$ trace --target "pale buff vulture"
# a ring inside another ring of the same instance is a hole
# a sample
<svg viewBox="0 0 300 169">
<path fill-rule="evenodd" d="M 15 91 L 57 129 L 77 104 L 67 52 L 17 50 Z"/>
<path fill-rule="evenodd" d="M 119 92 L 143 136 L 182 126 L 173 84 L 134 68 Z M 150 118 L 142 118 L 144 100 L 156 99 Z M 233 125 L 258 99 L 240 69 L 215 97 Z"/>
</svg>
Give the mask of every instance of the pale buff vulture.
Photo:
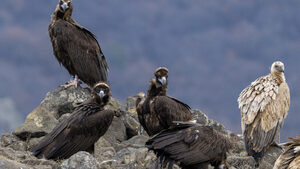
<svg viewBox="0 0 300 169">
<path fill-rule="evenodd" d="M 286 147 L 288 148 L 280 155 L 280 156 L 276 161 L 273 169 L 300 169 L 300 134 L 296 139 L 290 138 L 288 139 L 292 140 L 284 145 Z"/>
<path fill-rule="evenodd" d="M 272 64 L 271 69 L 271 74 L 258 78 L 242 91 L 238 99 L 239 107 L 241 111 L 241 125 L 245 143 L 246 151 L 247 149 L 248 154 L 254 157 L 258 164 L 259 160 L 263 157 L 264 153 L 269 146 L 273 143 L 275 143 L 276 138 L 280 138 L 280 130 L 282 127 L 284 120 L 287 116 L 290 104 L 290 95 L 289 88 L 285 80 L 284 71 L 284 63 L 277 61 Z"/>
</svg>

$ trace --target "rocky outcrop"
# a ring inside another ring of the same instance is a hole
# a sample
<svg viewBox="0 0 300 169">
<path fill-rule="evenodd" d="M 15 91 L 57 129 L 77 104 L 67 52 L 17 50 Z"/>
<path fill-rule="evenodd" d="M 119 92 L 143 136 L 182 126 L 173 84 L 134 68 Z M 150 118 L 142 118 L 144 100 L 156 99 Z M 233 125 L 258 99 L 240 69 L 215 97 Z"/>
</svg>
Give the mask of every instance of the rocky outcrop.
<svg viewBox="0 0 300 169">
<path fill-rule="evenodd" d="M 79 87 L 71 87 L 66 89 L 60 88 L 48 93 L 42 103 L 27 116 L 24 124 L 16 128 L 14 132 L 10 134 L 2 134 L 0 141 L 0 168 L 15 169 L 15 168 L 32 169 L 46 169 L 50 168 L 71 169 L 75 168 L 96 169 L 142 169 L 146 168 L 150 169 L 155 168 L 156 158 L 155 154 L 147 150 L 144 145 L 149 137 L 141 130 L 136 111 L 136 96 L 130 97 L 124 102 L 124 109 L 120 117 L 115 117 L 111 125 L 106 134 L 95 143 L 95 150 L 93 155 L 86 152 L 79 152 L 75 154 L 68 159 L 56 162 L 51 160 L 39 159 L 31 155 L 30 149 L 38 144 L 40 140 L 56 126 L 59 122 L 68 117 L 78 103 L 82 102 L 90 97 L 90 90 Z M 199 110 L 193 110 L 192 112 L 195 120 L 200 124 L 204 125 L 208 125 L 230 137 L 235 144 L 233 149 L 228 155 L 227 163 L 231 166 L 230 169 L 255 169 L 255 160 L 251 157 L 247 157 L 244 147 L 243 138 L 225 129 L 223 125 L 211 119 Z M 275 146 L 270 148 L 260 164 L 260 168 L 271 169 L 275 161 L 282 151 L 280 147 Z M 122 106 L 120 102 L 112 98 L 106 109 L 122 110 Z M 176 164 L 173 168 L 179 168 Z"/>
</svg>

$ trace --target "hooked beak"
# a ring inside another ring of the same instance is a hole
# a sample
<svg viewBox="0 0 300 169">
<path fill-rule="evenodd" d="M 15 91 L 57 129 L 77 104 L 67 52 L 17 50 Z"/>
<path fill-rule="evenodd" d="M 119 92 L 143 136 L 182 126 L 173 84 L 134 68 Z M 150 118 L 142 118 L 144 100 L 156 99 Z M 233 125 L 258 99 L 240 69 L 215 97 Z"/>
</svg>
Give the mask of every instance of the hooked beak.
<svg viewBox="0 0 300 169">
<path fill-rule="evenodd" d="M 283 72 L 284 74 L 284 70 L 283 67 L 279 67 L 276 69 L 280 72 Z"/>
<path fill-rule="evenodd" d="M 62 3 L 64 4 L 60 5 L 61 9 L 65 12 L 69 7 L 68 3 L 64 2 Z"/>
<path fill-rule="evenodd" d="M 100 98 L 102 99 L 105 95 L 104 91 L 101 90 L 99 93 Z"/>
<path fill-rule="evenodd" d="M 167 82 L 167 81 L 166 77 L 163 77 L 158 79 L 161 83 L 164 87 L 165 86 Z"/>
</svg>

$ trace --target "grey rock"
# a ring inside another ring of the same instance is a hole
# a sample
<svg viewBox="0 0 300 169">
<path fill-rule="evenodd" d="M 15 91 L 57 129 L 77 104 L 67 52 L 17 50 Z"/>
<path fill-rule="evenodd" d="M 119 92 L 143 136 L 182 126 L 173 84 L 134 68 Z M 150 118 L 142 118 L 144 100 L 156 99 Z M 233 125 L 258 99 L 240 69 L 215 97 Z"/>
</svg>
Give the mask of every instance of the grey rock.
<svg viewBox="0 0 300 169">
<path fill-rule="evenodd" d="M 32 167 L 28 166 L 12 160 L 5 158 L 0 156 L 0 169 L 32 169 Z"/>
<path fill-rule="evenodd" d="M 195 119 L 197 123 L 204 125 L 208 125 L 209 120 L 207 116 L 207 115 L 204 114 L 204 113 L 197 109 L 193 109 L 195 110 L 192 110 L 192 114 L 194 119 Z"/>
<path fill-rule="evenodd" d="M 4 157 L 11 160 L 23 160 L 29 158 L 30 158 L 30 153 L 25 151 L 17 151 L 9 147 L 0 147 L 0 157 Z"/>
<path fill-rule="evenodd" d="M 100 169 L 98 161 L 90 154 L 86 152 L 82 151 L 80 151 L 72 156 L 68 159 L 64 161 L 63 162 L 58 168 L 61 169 Z"/>
<path fill-rule="evenodd" d="M 36 146 L 37 146 L 44 137 L 39 137 L 41 138 L 31 138 L 27 144 L 27 150 L 30 151 Z"/>
<path fill-rule="evenodd" d="M 71 113 L 74 109 L 77 104 L 86 100 L 90 97 L 90 93 L 88 89 L 86 89 L 79 87 L 76 88 L 73 86 L 68 88 L 59 88 L 47 93 L 45 98 L 40 105 L 29 114 L 26 118 L 25 123 L 15 129 L 14 134 L 20 138 L 24 140 L 31 138 L 36 138 L 41 137 L 47 134 L 52 131 L 54 127 L 58 124 L 59 117 L 66 113 Z"/>
<path fill-rule="evenodd" d="M 47 93 L 45 98 L 42 102 L 40 106 L 44 108 L 48 111 L 52 113 L 57 120 L 60 116 L 61 116 L 66 113 L 71 113 L 74 109 L 75 106 L 79 103 L 83 102 L 89 98 L 91 97 L 89 89 L 80 87 L 70 86 L 72 87 L 64 88 L 60 87 L 48 93 Z"/>
<path fill-rule="evenodd" d="M 147 154 L 148 150 L 147 148 L 141 148 L 137 149 L 129 147 L 127 148 L 125 148 L 119 151 L 114 158 L 120 166 L 121 165 L 131 165 L 135 168 L 139 167 L 137 166 L 144 166 L 142 165 L 146 163 L 144 161 Z"/>
<path fill-rule="evenodd" d="M 5 147 L 9 147 L 15 150 L 26 151 L 27 149 L 27 144 L 19 139 L 17 136 L 11 134 L 7 134 L 7 133 L 1 136 L 0 142 L 0 146 Z"/>
<path fill-rule="evenodd" d="M 113 98 L 111 98 L 109 102 L 105 107 L 105 109 L 113 110 L 118 111 L 120 111 L 122 108 L 122 104 L 117 100 Z"/>
<path fill-rule="evenodd" d="M 132 96 L 128 97 L 125 101 L 124 105 L 125 111 L 127 111 L 134 114 L 137 114 L 136 109 L 137 97 L 135 96 Z"/>
<path fill-rule="evenodd" d="M 52 169 L 56 169 L 58 168 L 58 164 L 55 161 L 43 159 L 39 159 L 32 157 L 31 159 L 27 159 L 19 161 L 23 164 L 26 164 L 28 166 L 33 166 L 34 168 L 41 169 L 46 169 L 50 168 Z"/>
<path fill-rule="evenodd" d="M 274 146 L 272 145 L 266 152 L 260 163 L 260 168 L 268 169 L 272 169 L 274 164 L 275 164 L 275 162 L 280 155 L 283 151 L 283 149 L 282 148 L 278 146 Z"/>
<path fill-rule="evenodd" d="M 47 134 L 52 131 L 54 127 L 58 124 L 58 120 L 53 116 L 53 114 L 43 107 L 39 106 L 29 114 L 26 118 L 25 123 L 20 126 L 16 128 L 13 134 L 17 136 L 23 140 L 26 140 L 30 138 L 36 138 L 41 137 Z"/>
<path fill-rule="evenodd" d="M 123 121 L 126 128 L 127 139 L 129 139 L 134 136 L 138 135 L 140 127 L 140 124 L 138 120 L 137 119 L 137 115 L 135 114 L 129 113 L 131 112 L 128 112 L 124 113 L 122 117 L 122 121 Z"/>
<path fill-rule="evenodd" d="M 118 144 L 123 141 L 127 139 L 126 130 L 126 128 L 122 120 L 121 121 L 121 117 L 114 117 L 114 118 L 111 125 L 107 131 L 102 137 L 106 139 L 109 142 L 113 144 Z"/>
<path fill-rule="evenodd" d="M 128 140 L 122 142 L 120 145 L 124 147 L 123 148 L 129 147 L 140 148 L 144 148 L 145 146 L 146 141 L 150 138 L 149 137 L 142 135 L 138 135 L 136 136 L 135 136 Z"/>
<path fill-rule="evenodd" d="M 228 157 L 227 158 L 227 162 L 230 166 L 235 168 L 238 169 L 255 169 L 255 161 L 253 157 L 246 157 L 234 156 L 230 156 Z"/>
</svg>

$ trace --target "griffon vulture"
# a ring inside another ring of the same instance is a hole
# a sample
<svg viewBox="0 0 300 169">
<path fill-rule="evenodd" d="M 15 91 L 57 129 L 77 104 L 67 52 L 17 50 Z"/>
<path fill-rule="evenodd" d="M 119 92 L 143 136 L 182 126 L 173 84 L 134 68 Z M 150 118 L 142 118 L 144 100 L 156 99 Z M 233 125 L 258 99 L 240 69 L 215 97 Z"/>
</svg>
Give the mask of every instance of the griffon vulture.
<svg viewBox="0 0 300 169">
<path fill-rule="evenodd" d="M 280 129 L 282 128 L 284 120 L 288 113 L 290 102 L 290 95 L 289 88 L 285 80 L 284 71 L 284 63 L 277 61 L 272 64 L 271 69 L 271 74 L 258 78 L 242 91 L 238 99 L 239 107 L 241 111 L 241 118 L 242 132 L 243 132 L 246 149 L 249 155 L 253 156 L 257 162 L 258 166 L 259 159 L 263 158 L 264 153 L 269 146 L 274 143 L 277 137 L 279 140 L 280 133 Z"/>
<path fill-rule="evenodd" d="M 141 100 L 137 107 L 138 119 L 141 124 L 149 136 L 156 134 L 162 130 L 167 128 L 171 125 L 173 121 L 188 121 L 192 120 L 192 114 L 189 106 L 174 98 L 167 96 L 166 94 L 168 82 L 168 69 L 163 67 L 159 67 L 161 68 L 156 69 L 154 73 L 155 78 L 150 81 L 150 84 L 148 89 L 147 96 L 144 100 Z"/>
<path fill-rule="evenodd" d="M 106 82 L 107 80 L 107 76 L 108 66 L 106 62 L 105 58 L 97 41 L 94 35 L 88 30 L 77 23 L 72 17 L 72 11 L 73 9 L 72 0 L 60 0 L 52 16 L 51 23 L 48 29 L 52 44 L 54 53 L 58 62 L 64 66 L 68 70 L 69 74 L 76 78 L 67 83 L 66 87 L 73 85 L 77 86 L 78 82 L 78 78 L 91 87 L 95 84 L 101 81 Z"/>
<path fill-rule="evenodd" d="M 288 139 L 292 140 L 284 145 L 287 149 L 282 153 L 276 161 L 273 169 L 300 169 L 300 134 L 296 139 L 290 138 Z"/>
<path fill-rule="evenodd" d="M 300 134 L 296 139 L 290 138 L 288 139 L 292 140 L 290 142 L 285 144 L 284 146 L 287 148 L 279 157 L 276 161 L 273 169 L 300 169 Z"/>
<path fill-rule="evenodd" d="M 176 160 L 183 169 L 208 169 L 208 165 L 211 164 L 216 169 L 218 169 L 221 164 L 225 164 L 227 168 L 228 167 L 226 163 L 226 153 L 232 148 L 232 144 L 230 140 L 225 136 L 219 132 L 215 130 L 209 126 L 202 126 L 198 124 L 189 122 L 174 122 L 177 124 L 172 126 L 168 129 L 164 130 L 146 142 L 146 147 L 151 150 L 155 152 L 157 156 L 157 162 L 156 167 L 172 169 L 173 164 Z"/>
<path fill-rule="evenodd" d="M 79 151 L 86 151 L 93 152 L 94 144 L 107 130 L 111 124 L 113 119 L 115 115 L 119 117 L 119 112 L 104 109 L 104 106 L 108 103 L 111 96 L 110 87 L 105 83 L 100 82 L 96 84 L 92 89 L 92 98 L 78 105 L 72 114 L 67 118 L 60 123 L 54 128 L 52 132 L 45 136 L 43 140 L 33 149 L 33 155 L 39 158 L 53 159 L 55 160 L 64 159 L 68 158 L 74 154 Z"/>
</svg>

